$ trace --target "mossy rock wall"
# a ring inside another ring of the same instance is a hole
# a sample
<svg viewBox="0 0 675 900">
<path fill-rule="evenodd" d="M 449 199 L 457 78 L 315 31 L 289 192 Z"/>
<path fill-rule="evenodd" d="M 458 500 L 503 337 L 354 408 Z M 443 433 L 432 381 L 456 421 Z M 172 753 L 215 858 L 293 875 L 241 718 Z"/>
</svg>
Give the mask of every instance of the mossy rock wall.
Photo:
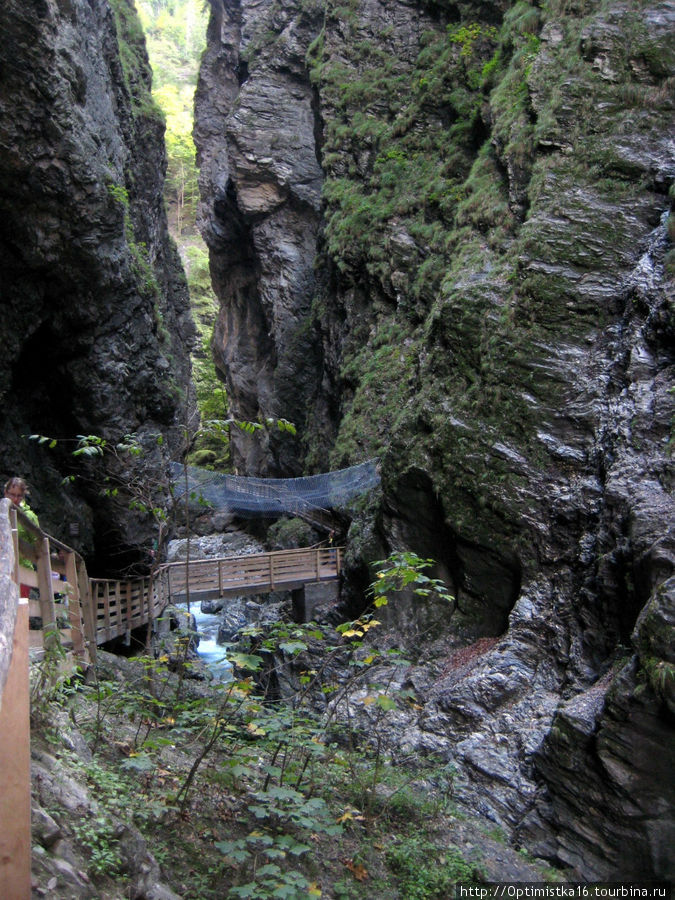
<svg viewBox="0 0 675 900">
<path fill-rule="evenodd" d="M 168 234 L 162 196 L 165 167 L 164 122 L 150 95 L 151 76 L 143 35 L 132 0 L 25 4 L 8 1 L 0 11 L 0 285 L 3 313 L 0 332 L 5 349 L 0 364 L 0 464 L 5 477 L 20 473 L 32 487 L 31 501 L 46 530 L 89 555 L 99 575 L 131 561 L 154 539 L 151 520 L 100 495 L 106 476 L 112 473 L 104 460 L 87 471 L 71 457 L 77 435 L 98 435 L 114 443 L 135 432 L 148 453 L 141 465 L 114 474 L 129 481 L 138 475 L 161 484 L 166 457 L 179 449 L 186 406 L 190 407 L 189 348 L 193 333 L 184 274 Z M 53 450 L 26 439 L 31 434 L 43 434 L 60 441 Z M 72 474 L 87 476 L 63 483 Z M 161 450 L 155 436 L 165 437 Z"/>
<path fill-rule="evenodd" d="M 618 681 L 616 711 L 637 691 L 645 718 L 626 718 L 626 744 L 661 733 L 666 709 L 643 670 L 656 671 L 644 622 L 671 621 L 665 613 L 640 617 L 642 608 L 672 604 L 673 520 L 671 459 L 673 403 L 673 91 L 675 75 L 672 10 L 666 4 L 548 0 L 543 3 L 422 2 L 415 4 L 359 0 L 298 3 L 287 0 L 262 9 L 242 4 L 237 34 L 214 30 L 211 53 L 230 72 L 228 104 L 220 108 L 223 138 L 213 136 L 214 115 L 197 103 L 208 177 L 204 182 L 207 221 L 220 273 L 240 273 L 241 254 L 226 254 L 227 222 L 245 220 L 253 236 L 283 212 L 312 239 L 313 274 L 290 316 L 321 349 L 320 357 L 284 357 L 283 390 L 266 376 L 255 397 L 279 400 L 296 378 L 303 404 L 300 459 L 308 472 L 339 468 L 378 455 L 382 466 L 382 492 L 354 514 L 346 570 L 350 611 L 363 605 L 372 562 L 399 548 L 434 556 L 463 610 L 446 624 L 449 643 L 498 639 L 471 676 L 443 679 L 422 716 L 421 731 L 452 736 L 460 792 L 549 858 L 577 865 L 584 844 L 586 870 L 598 876 L 636 871 L 635 859 L 652 859 L 652 873 L 671 871 L 662 851 L 673 808 L 630 819 L 635 841 L 630 863 L 622 857 L 621 840 L 604 839 L 625 783 L 589 740 L 578 753 L 602 801 L 582 824 L 580 786 L 552 775 L 560 745 L 552 739 L 537 769 L 532 753 L 549 735 L 558 704 L 612 680 L 617 653 L 634 655 L 633 664 Z M 241 125 L 253 91 L 261 90 L 268 99 L 292 71 L 298 98 L 310 96 L 314 117 L 297 145 L 316 154 L 321 166 L 321 201 L 304 216 L 293 166 L 260 117 Z M 259 256 L 253 239 L 246 286 L 222 292 L 224 332 L 238 337 L 258 313 L 261 297 L 285 294 L 288 271 Z M 225 363 L 232 382 L 250 373 L 250 348 L 283 339 L 270 317 Z M 413 612 L 391 618 L 404 642 L 419 625 Z M 266 185 L 266 208 L 245 208 L 252 184 Z M 593 707 L 591 734 L 606 728 L 601 707 Z M 237 207 L 237 218 L 226 220 L 218 196 Z M 586 827 L 598 837 L 593 852 L 579 836 Z"/>
</svg>

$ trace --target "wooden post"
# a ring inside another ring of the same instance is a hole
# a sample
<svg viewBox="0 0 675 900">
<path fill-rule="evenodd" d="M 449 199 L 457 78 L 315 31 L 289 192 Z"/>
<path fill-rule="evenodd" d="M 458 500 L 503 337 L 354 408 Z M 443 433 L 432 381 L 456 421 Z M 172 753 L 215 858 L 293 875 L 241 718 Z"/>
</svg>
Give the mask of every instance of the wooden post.
<svg viewBox="0 0 675 900">
<path fill-rule="evenodd" d="M 106 641 L 111 639 L 110 597 L 110 583 L 107 579 L 104 584 L 104 614 Z"/>
<path fill-rule="evenodd" d="M 316 569 L 316 581 L 320 581 L 320 552 L 321 552 L 318 548 L 316 551 L 315 565 Z"/>
<path fill-rule="evenodd" d="M 269 554 L 269 573 L 270 585 L 273 591 L 274 587 L 274 569 L 273 554 Z"/>
<path fill-rule="evenodd" d="M 147 581 L 147 590 L 144 586 L 144 596 L 147 606 L 147 617 L 143 620 L 147 622 L 145 649 L 147 653 L 151 653 L 153 628 L 155 609 L 156 579 L 157 573 L 153 566 L 151 569 L 149 577 Z"/>
<path fill-rule="evenodd" d="M 86 648 L 82 607 L 77 569 L 74 552 L 61 551 L 65 558 L 65 575 L 70 589 L 68 593 L 68 613 L 74 653 L 85 666 L 88 662 Z"/>
<path fill-rule="evenodd" d="M 89 580 L 84 561 L 78 557 L 77 564 L 77 576 L 82 607 L 85 633 L 91 664 L 96 664 L 97 654 L 97 599 Z"/>
<path fill-rule="evenodd" d="M 131 639 L 132 595 L 132 583 L 128 581 L 119 584 L 120 594 L 120 608 L 121 606 L 122 592 L 124 595 L 124 615 L 123 620 L 125 632 L 125 645 L 129 647 Z"/>
<path fill-rule="evenodd" d="M 143 577 L 141 585 L 141 594 L 139 603 L 140 607 L 140 616 L 141 624 L 152 621 L 152 591 L 153 587 L 152 578 L 147 578 Z"/>
<path fill-rule="evenodd" d="M 0 794 L 0 896 L 5 900 L 29 900 L 31 892 L 30 771 L 30 715 L 28 629 L 29 605 L 27 599 L 21 599 L 18 603 L 11 661 L 0 707 L 0 768 L 3 784 Z"/>
<path fill-rule="evenodd" d="M 43 644 L 45 648 L 55 644 L 61 640 L 57 629 L 52 574 L 50 558 L 50 548 L 49 539 L 43 535 L 36 543 L 36 559 L 42 621 L 43 639 Z M 53 629 L 52 633 L 45 635 L 45 628 Z"/>
</svg>

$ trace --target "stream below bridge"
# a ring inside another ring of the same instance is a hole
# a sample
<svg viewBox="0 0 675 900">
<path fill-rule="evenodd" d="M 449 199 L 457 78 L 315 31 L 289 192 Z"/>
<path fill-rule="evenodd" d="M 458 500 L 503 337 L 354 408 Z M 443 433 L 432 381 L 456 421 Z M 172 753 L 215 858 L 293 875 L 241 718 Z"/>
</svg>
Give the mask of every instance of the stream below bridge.
<svg viewBox="0 0 675 900">
<path fill-rule="evenodd" d="M 211 614 L 202 612 L 200 602 L 191 602 L 190 607 L 190 613 L 194 616 L 196 627 L 200 640 L 197 649 L 198 657 L 208 668 L 217 681 L 229 681 L 232 676 L 232 666 L 226 658 L 226 647 L 217 643 L 218 630 L 222 621 L 220 614 Z M 187 612 L 187 604 L 178 604 L 178 608 L 183 609 Z"/>
</svg>

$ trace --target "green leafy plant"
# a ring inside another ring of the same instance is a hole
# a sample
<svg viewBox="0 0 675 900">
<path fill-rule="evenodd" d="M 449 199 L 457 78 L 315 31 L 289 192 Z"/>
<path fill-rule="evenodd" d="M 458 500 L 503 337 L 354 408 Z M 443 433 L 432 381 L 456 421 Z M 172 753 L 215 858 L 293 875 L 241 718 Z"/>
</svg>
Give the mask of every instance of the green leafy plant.
<svg viewBox="0 0 675 900">
<path fill-rule="evenodd" d="M 61 692 L 67 693 L 69 686 L 77 676 L 77 672 L 73 675 L 71 669 L 66 669 L 65 664 L 67 657 L 66 651 L 61 642 L 59 629 L 56 624 L 46 623 L 43 628 L 43 655 L 39 661 L 32 663 L 30 670 L 30 685 L 31 717 L 36 720 L 44 719 L 50 704 Z"/>
<path fill-rule="evenodd" d="M 95 817 L 84 817 L 72 820 L 72 828 L 79 843 L 86 851 L 89 861 L 89 870 L 95 876 L 116 876 L 120 874 L 122 869 L 122 861 L 118 846 L 119 842 L 112 826 L 108 819 L 102 816 Z"/>
<path fill-rule="evenodd" d="M 476 881 L 476 874 L 474 868 L 466 863 L 458 850 L 453 847 L 439 848 L 426 838 L 412 835 L 387 850 L 387 859 L 392 868 L 399 876 L 406 900 L 444 900 L 453 894 L 455 885 L 458 881 L 471 883 Z"/>
<path fill-rule="evenodd" d="M 386 605 L 391 593 L 409 590 L 418 596 L 425 598 L 435 597 L 450 604 L 455 604 L 455 599 L 441 580 L 427 576 L 423 570 L 434 566 L 434 560 L 421 558 L 411 551 L 396 551 L 384 560 L 379 561 L 374 564 L 378 569 L 377 576 L 371 587 L 375 607 Z"/>
</svg>

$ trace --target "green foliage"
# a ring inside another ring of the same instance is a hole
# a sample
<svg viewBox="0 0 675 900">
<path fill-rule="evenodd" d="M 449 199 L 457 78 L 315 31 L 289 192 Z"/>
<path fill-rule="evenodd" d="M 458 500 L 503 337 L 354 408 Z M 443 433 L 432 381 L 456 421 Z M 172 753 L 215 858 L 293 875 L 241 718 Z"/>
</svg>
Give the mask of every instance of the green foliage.
<svg viewBox="0 0 675 900">
<path fill-rule="evenodd" d="M 196 220 L 199 198 L 196 152 L 192 136 L 194 95 L 200 57 L 205 46 L 208 9 L 202 0 L 172 0 L 166 3 L 155 0 L 139 0 L 138 5 L 140 19 L 146 36 L 148 51 L 153 70 L 153 98 L 162 110 L 166 120 L 165 141 L 168 161 L 164 192 L 171 232 L 178 246 L 186 274 L 191 304 L 199 338 L 191 361 L 198 408 L 205 419 L 227 418 L 228 406 L 226 391 L 216 372 L 211 350 L 211 344 L 218 303 L 211 285 L 207 250 L 197 230 Z M 198 436 L 193 449 L 195 453 L 206 453 L 209 466 L 215 469 L 230 469 L 229 452 L 226 444 L 203 433 Z M 135 262 L 143 274 L 143 254 L 139 253 Z M 156 316 L 159 334 L 164 333 L 160 314 Z M 192 464 L 202 464 L 193 456 Z"/>
<path fill-rule="evenodd" d="M 162 119 L 162 112 L 153 100 L 150 89 L 150 73 L 147 63 L 143 30 L 133 0 L 111 0 L 110 6 L 113 12 L 116 26 L 119 54 L 125 81 L 125 85 L 131 102 L 132 112 L 135 117 Z"/>
<path fill-rule="evenodd" d="M 109 181 L 107 185 L 108 193 L 112 200 L 122 208 L 124 233 L 131 256 L 131 268 L 136 278 L 141 294 L 152 300 L 157 330 L 167 343 L 169 338 L 168 334 L 162 333 L 161 312 L 159 306 L 160 290 L 154 270 L 149 260 L 146 243 L 136 239 L 128 190 L 122 185 Z"/>
<path fill-rule="evenodd" d="M 206 467 L 213 468 L 225 468 L 229 463 L 229 458 L 223 455 L 229 453 L 229 441 L 231 429 L 237 429 L 245 434 L 252 435 L 267 431 L 276 431 L 293 436 L 297 433 L 294 424 L 283 418 L 267 417 L 264 422 L 243 420 L 228 417 L 203 421 L 193 438 L 193 446 L 195 454 L 215 447 L 219 449 L 219 456 Z M 189 455 L 187 460 L 188 464 L 197 464 L 194 455 Z"/>
<path fill-rule="evenodd" d="M 422 571 L 434 565 L 434 560 L 421 558 L 411 551 L 395 551 L 387 559 L 374 563 L 379 570 L 376 578 L 371 587 L 375 608 L 387 604 L 390 593 L 408 590 L 425 599 L 433 596 L 453 605 L 455 600 L 441 580 L 431 578 Z"/>
<path fill-rule="evenodd" d="M 182 0 L 162 5 L 146 0 L 138 0 L 139 17 L 146 37 L 149 55 L 153 71 L 153 97 L 165 116 L 166 122 L 165 138 L 168 160 L 165 194 L 176 236 L 179 241 L 184 231 L 193 236 L 195 230 L 195 220 L 199 198 L 194 144 L 192 138 L 194 92 L 199 61 L 205 44 L 206 12 L 202 0 Z"/>
<path fill-rule="evenodd" d="M 79 475 L 70 475 L 65 481 L 69 483 L 78 478 L 89 481 L 102 497 L 137 513 L 140 519 L 151 519 L 157 531 L 155 549 L 159 550 L 166 533 L 166 528 L 173 504 L 167 498 L 171 496 L 173 486 L 162 479 L 150 479 L 142 464 L 145 454 L 163 446 L 164 438 L 162 434 L 146 435 L 141 439 L 136 433 L 124 435 L 119 441 L 108 440 L 99 435 L 78 435 L 73 439 L 64 438 L 56 439 L 37 434 L 29 435 L 28 439 L 53 448 L 59 445 L 70 448 L 70 455 L 81 464 Z M 89 464 L 102 462 L 106 464 L 101 470 Z"/>
<path fill-rule="evenodd" d="M 354 68 L 325 59 L 322 45 L 313 45 L 307 60 L 313 67 L 312 76 L 339 114 L 325 127 L 324 164 L 327 174 L 324 193 L 328 206 L 327 234 L 330 252 L 345 273 L 363 260 L 371 271 L 382 273 L 391 256 L 387 244 L 387 227 L 393 217 L 406 216 L 408 230 L 422 245 L 431 243 L 432 253 L 441 249 L 431 223 L 452 223 L 454 200 L 473 148 L 475 120 L 481 106 L 480 96 L 471 96 L 480 84 L 482 67 L 494 52 L 496 29 L 473 22 L 447 28 L 446 35 L 427 35 L 410 79 L 398 74 L 395 63 L 382 48 L 360 45 L 354 47 Z M 346 155 L 357 153 L 357 144 L 367 149 L 371 164 L 366 171 L 345 164 Z M 433 115 L 436 108 L 445 107 L 442 119 Z"/>
<path fill-rule="evenodd" d="M 79 716 L 97 754 L 92 763 L 77 763 L 97 800 L 97 816 L 75 817 L 70 827 L 91 858 L 90 875 L 122 882 L 118 821 L 129 815 L 151 843 L 155 857 L 175 863 L 178 856 L 195 851 L 189 872 L 182 872 L 183 896 L 205 900 L 242 897 L 303 899 L 321 896 L 314 859 L 328 847 L 341 856 L 342 841 L 382 841 L 386 832 L 389 886 L 399 895 L 432 899 L 454 877 L 464 877 L 458 856 L 449 848 L 438 849 L 426 832 L 435 817 L 443 814 L 452 785 L 452 772 L 432 760 L 417 760 L 412 773 L 392 764 L 384 737 L 391 713 L 416 699 L 392 673 L 409 663 L 394 651 L 381 651 L 368 642 L 369 632 L 379 624 L 368 616 L 333 629 L 282 621 L 270 626 L 249 627 L 229 656 L 236 665 L 236 677 L 228 683 L 210 683 L 208 690 L 180 690 L 187 682 L 170 671 L 171 661 L 164 653 L 134 662 L 138 676 L 121 681 L 101 676 L 93 685 L 83 684 L 72 714 Z M 265 678 L 292 659 L 293 671 L 302 673 L 294 692 L 281 702 L 261 693 Z M 427 581 L 409 580 L 411 570 L 419 572 L 429 561 L 404 555 L 389 567 L 393 590 L 415 584 L 425 592 Z M 196 825 L 203 807 L 221 796 L 221 813 L 206 825 Z M 413 858 L 424 850 L 435 859 L 424 876 L 412 876 Z M 367 714 L 367 728 L 358 730 L 351 714 L 357 702 Z M 322 695 L 330 702 L 323 713 L 317 711 L 316 697 Z M 433 791 L 412 784 L 428 774 Z M 90 699 L 89 713 L 82 714 L 81 696 Z M 327 872 L 319 873 L 325 891 Z M 185 826 L 190 840 L 180 839 Z"/>
<path fill-rule="evenodd" d="M 94 876 L 116 876 L 120 874 L 122 869 L 122 861 L 118 847 L 119 841 L 111 824 L 108 819 L 102 816 L 73 818 L 71 825 L 78 842 L 85 850 L 89 861 L 89 869 Z"/>
<path fill-rule="evenodd" d="M 68 695 L 70 686 L 75 676 L 71 676 L 69 668 L 67 676 L 63 672 L 67 670 L 64 665 L 66 661 L 66 651 L 61 642 L 60 633 L 55 623 L 43 623 L 43 640 L 44 650 L 41 660 L 30 665 L 30 692 L 31 718 L 35 721 L 40 721 L 46 718 L 46 714 L 50 704 L 57 698 L 63 698 Z"/>
<path fill-rule="evenodd" d="M 655 694 L 661 699 L 667 702 L 672 700 L 675 695 L 675 664 L 666 660 L 652 657 L 643 657 L 640 661 L 641 667 L 646 674 L 647 680 Z"/>
<path fill-rule="evenodd" d="M 406 900 L 444 900 L 453 895 L 456 882 L 471 883 L 477 882 L 474 868 L 465 862 L 458 849 L 451 847 L 438 848 L 426 838 L 414 835 L 387 849 L 387 860 L 398 875 Z"/>
<path fill-rule="evenodd" d="M 489 91 L 502 80 L 516 51 L 514 43 L 489 24 L 465 18 L 458 23 L 420 34 L 418 57 L 410 69 L 383 45 L 342 46 L 338 59 L 320 36 L 307 55 L 311 76 L 334 115 L 325 122 L 322 163 L 325 171 L 326 250 L 347 284 L 353 282 L 373 297 L 364 331 L 345 342 L 341 375 L 342 422 L 330 463 L 340 466 L 364 455 L 382 455 L 396 435 L 419 431 L 416 419 L 422 376 L 419 365 L 427 346 L 421 323 L 442 295 L 444 281 L 467 281 L 458 251 L 474 228 L 480 237 L 471 243 L 479 272 L 490 248 L 501 253 L 516 224 L 503 163 L 490 140 L 486 110 L 492 115 Z M 530 44 L 532 21 L 523 12 L 522 43 Z M 455 359 L 442 347 L 443 366 L 449 368 Z M 524 67 L 518 67 L 518 83 L 524 83 Z M 443 376 L 429 363 L 433 379 Z M 380 333 L 388 337 L 376 346 Z M 522 147 L 518 138 L 511 149 Z"/>
<path fill-rule="evenodd" d="M 129 206 L 129 198 L 127 189 L 121 185 L 116 184 L 112 182 L 108 182 L 107 189 L 110 196 L 114 201 L 122 206 L 126 211 Z"/>
</svg>

